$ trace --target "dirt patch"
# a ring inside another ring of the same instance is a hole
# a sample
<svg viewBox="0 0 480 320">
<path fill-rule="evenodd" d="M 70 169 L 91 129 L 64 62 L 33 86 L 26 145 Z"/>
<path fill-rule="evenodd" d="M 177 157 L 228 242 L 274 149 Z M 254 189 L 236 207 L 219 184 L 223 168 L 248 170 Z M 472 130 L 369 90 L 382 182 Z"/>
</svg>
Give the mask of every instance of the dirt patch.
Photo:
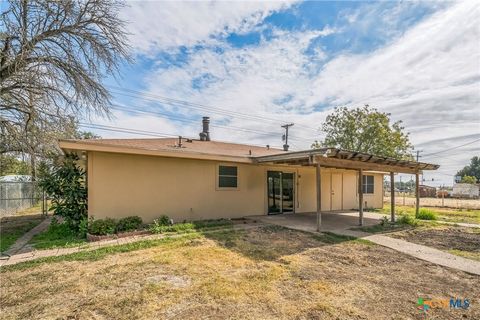
<svg viewBox="0 0 480 320">
<path fill-rule="evenodd" d="M 436 248 L 442 250 L 456 250 L 480 253 L 480 229 L 459 227 L 437 227 L 435 228 L 426 228 L 414 229 L 388 234 L 391 237 L 405 240 L 411 242 Z"/>
<path fill-rule="evenodd" d="M 441 198 L 420 198 L 420 202 L 421 206 L 436 207 L 443 207 L 463 209 L 480 209 L 480 199 L 466 199 L 446 198 L 442 200 Z M 402 195 L 397 194 L 395 198 L 396 205 L 401 205 L 414 206 L 416 199 L 414 196 L 408 196 L 404 198 Z M 384 197 L 384 202 L 390 204 L 390 196 Z"/>
<path fill-rule="evenodd" d="M 238 231 L 220 232 L 191 240 L 177 240 L 147 249 L 111 255 L 97 261 L 68 261 L 45 264 L 22 270 L 9 270 L 1 273 L 1 294 L 2 308 L 1 319 L 43 319 L 47 318 L 64 319 L 223 319 L 227 318 L 244 319 L 424 319 L 416 304 L 418 298 L 441 298 L 458 297 L 471 299 L 471 307 L 466 310 L 435 309 L 430 311 L 430 319 L 480 319 L 480 306 L 474 299 L 480 296 L 480 277 L 434 265 L 379 246 L 349 241 L 333 244 L 323 242 L 306 233 L 273 227 Z"/>
<path fill-rule="evenodd" d="M 0 218 L 0 228 L 1 232 L 9 233 L 30 224 L 36 225 L 45 219 L 45 215 L 37 214 L 35 215 L 13 216 L 9 216 Z"/>
</svg>

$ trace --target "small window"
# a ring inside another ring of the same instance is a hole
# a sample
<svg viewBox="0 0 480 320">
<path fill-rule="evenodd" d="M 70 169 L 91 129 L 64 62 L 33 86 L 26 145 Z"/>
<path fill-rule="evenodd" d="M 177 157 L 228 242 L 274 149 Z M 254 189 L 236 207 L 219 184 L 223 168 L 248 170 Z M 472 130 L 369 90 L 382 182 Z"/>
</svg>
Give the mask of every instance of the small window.
<svg viewBox="0 0 480 320">
<path fill-rule="evenodd" d="M 363 178 L 363 184 L 362 182 L 363 188 L 363 193 L 366 194 L 373 194 L 374 192 L 374 176 L 372 175 L 364 175 Z"/>
<path fill-rule="evenodd" d="M 238 179 L 237 174 L 237 167 L 235 166 L 219 166 L 219 172 L 218 187 L 221 188 L 237 188 L 238 185 L 237 180 Z"/>
</svg>

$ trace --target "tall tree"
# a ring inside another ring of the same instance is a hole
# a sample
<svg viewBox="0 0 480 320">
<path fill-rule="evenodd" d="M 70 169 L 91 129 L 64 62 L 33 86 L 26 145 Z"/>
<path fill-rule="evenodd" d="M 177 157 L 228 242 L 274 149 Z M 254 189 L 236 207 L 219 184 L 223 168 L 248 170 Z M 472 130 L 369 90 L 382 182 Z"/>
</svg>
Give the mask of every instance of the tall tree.
<svg viewBox="0 0 480 320">
<path fill-rule="evenodd" d="M 457 172 L 457 176 L 461 176 L 462 177 L 467 176 L 471 176 L 476 177 L 476 181 L 480 181 L 480 158 L 479 156 L 475 156 L 471 158 L 470 164 L 464 167 L 464 168 Z"/>
<path fill-rule="evenodd" d="M 124 6 L 123 2 L 116 0 L 60 0 L 56 1 L 44 0 L 13 0 L 4 4 L 0 17 L 0 104 L 0 153 L 17 152 L 28 154 L 32 160 L 40 152 L 38 139 L 48 141 L 53 133 L 67 138 L 72 120 L 92 112 L 107 116 L 110 97 L 107 89 L 102 85 L 102 79 L 108 75 L 116 75 L 121 62 L 129 59 L 125 23 L 119 17 L 119 11 Z"/>
<path fill-rule="evenodd" d="M 316 141 L 312 146 L 313 148 L 326 147 L 337 147 L 343 149 L 368 153 L 377 155 L 402 159 L 411 159 L 412 146 L 409 140 L 409 134 L 405 132 L 400 121 L 391 123 L 390 114 L 381 112 L 366 105 L 363 107 L 352 109 L 345 107 L 337 107 L 332 114 L 328 115 L 320 130 L 326 134 L 324 141 Z"/>
<path fill-rule="evenodd" d="M 18 175 L 28 175 L 30 171 L 30 169 L 27 163 L 19 159 L 13 155 L 1 154 L 0 155 L 0 176 L 9 175 L 9 174 Z"/>
</svg>

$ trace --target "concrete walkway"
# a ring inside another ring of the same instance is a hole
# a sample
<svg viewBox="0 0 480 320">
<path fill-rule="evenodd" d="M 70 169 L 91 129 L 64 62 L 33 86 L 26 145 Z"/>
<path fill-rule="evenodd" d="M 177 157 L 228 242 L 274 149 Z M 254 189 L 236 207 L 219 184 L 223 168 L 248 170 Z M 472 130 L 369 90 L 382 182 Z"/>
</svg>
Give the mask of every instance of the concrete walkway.
<svg viewBox="0 0 480 320">
<path fill-rule="evenodd" d="M 27 232 L 18 239 L 16 241 L 8 250 L 3 253 L 4 254 L 10 256 L 23 252 L 28 243 L 35 235 L 40 233 L 47 229 L 51 222 L 52 216 L 47 217 L 41 222 L 36 226 Z M 24 251 L 28 251 L 32 248 L 27 248 L 29 249 Z"/>
<path fill-rule="evenodd" d="M 35 260 L 40 258 L 60 256 L 81 252 L 89 251 L 101 248 L 132 243 L 141 241 L 168 238 L 178 238 L 189 234 L 187 233 L 183 233 L 179 234 L 162 234 L 142 235 L 95 242 L 89 242 L 76 247 L 66 248 L 61 248 L 42 250 L 36 250 L 29 252 L 16 254 L 12 255 L 6 259 L 0 261 L 0 267 L 17 264 L 22 262 Z M 246 230 L 266 226 L 262 223 L 248 223 L 246 224 L 235 224 L 233 227 L 234 230 Z M 232 229 L 221 228 L 212 230 L 202 231 L 201 234 L 207 234 Z"/>
</svg>

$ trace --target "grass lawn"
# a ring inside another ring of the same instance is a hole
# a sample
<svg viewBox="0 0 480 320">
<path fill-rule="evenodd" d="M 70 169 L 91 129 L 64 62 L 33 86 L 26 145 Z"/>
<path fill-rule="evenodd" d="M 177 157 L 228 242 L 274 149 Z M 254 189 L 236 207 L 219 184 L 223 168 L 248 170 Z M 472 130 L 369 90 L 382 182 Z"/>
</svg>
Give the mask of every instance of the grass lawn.
<svg viewBox="0 0 480 320">
<path fill-rule="evenodd" d="M 7 217 L 1 218 L 0 223 L 0 252 L 4 252 L 20 237 L 34 227 L 40 223 L 44 218 L 43 216 L 39 215 L 23 215 L 21 216 L 17 216 Z"/>
<path fill-rule="evenodd" d="M 438 220 L 443 221 L 458 223 L 467 223 L 480 224 L 480 210 L 468 209 L 451 209 L 435 207 L 429 207 L 428 210 L 433 211 L 437 216 Z M 397 205 L 396 208 L 397 215 L 403 214 L 407 214 L 411 216 L 415 216 L 415 208 L 410 206 L 401 206 Z M 390 216 L 390 204 L 385 204 L 383 208 L 374 210 L 374 212 Z"/>
<path fill-rule="evenodd" d="M 263 227 L 241 231 L 231 229 L 209 233 L 194 232 L 185 234 L 178 238 L 145 241 L 73 254 L 69 256 L 50 258 L 1 268 L 2 288 L 1 295 L 2 307 L 1 319 L 89 318 L 100 319 L 222 319 L 226 318 L 247 319 L 423 319 L 416 305 L 419 297 L 444 298 L 452 296 L 474 298 L 480 296 L 480 278 L 418 260 L 377 245 L 331 234 L 316 236 L 279 227 Z M 474 302 L 468 310 L 432 309 L 429 316 L 440 319 L 480 318 L 480 306 Z"/>
<path fill-rule="evenodd" d="M 41 233 L 34 236 L 29 243 L 36 249 L 41 249 L 64 248 L 80 246 L 87 243 L 86 238 L 78 236 L 76 233 L 69 229 L 65 223 L 55 223 L 50 225 L 48 229 Z M 187 223 L 180 223 L 169 226 L 162 226 L 158 228 L 157 232 L 166 234 L 193 233 L 200 231 L 207 231 L 207 230 L 231 228 L 233 227 L 233 221 L 221 219 L 219 220 L 212 220 L 198 221 Z"/>
<path fill-rule="evenodd" d="M 86 238 L 80 237 L 75 233 L 64 223 L 54 223 L 49 226 L 46 230 L 36 235 L 31 239 L 29 243 L 36 249 L 47 249 L 65 247 L 74 247 L 86 243 Z"/>
</svg>

